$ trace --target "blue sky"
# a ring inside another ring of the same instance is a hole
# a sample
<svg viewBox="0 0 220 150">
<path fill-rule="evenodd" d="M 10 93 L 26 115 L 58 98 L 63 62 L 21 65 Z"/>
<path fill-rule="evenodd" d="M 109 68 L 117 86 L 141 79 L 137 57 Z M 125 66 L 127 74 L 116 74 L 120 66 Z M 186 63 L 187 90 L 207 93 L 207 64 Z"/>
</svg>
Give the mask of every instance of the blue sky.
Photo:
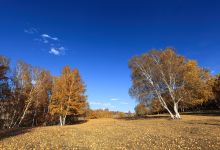
<svg viewBox="0 0 220 150">
<path fill-rule="evenodd" d="M 130 98 L 128 94 L 128 90 L 131 85 L 130 76 L 130 71 L 128 68 L 128 61 L 132 56 L 141 54 L 153 48 L 161 49 L 167 47 L 175 47 L 177 52 L 191 59 L 196 59 L 201 67 L 208 67 L 214 75 L 220 72 L 220 1 L 214 0 L 142 0 L 82 0 L 78 1 L 74 0 L 50 1 L 21 0 L 17 1 L 9 0 L 2 0 L 0 7 L 0 54 L 8 56 L 14 65 L 17 60 L 21 59 L 32 65 L 42 67 L 50 70 L 53 75 L 59 75 L 63 66 L 68 65 L 74 68 L 78 68 L 87 86 L 87 93 L 91 108 L 106 108 L 123 111 L 133 110 L 136 103 L 134 99 Z"/>
</svg>

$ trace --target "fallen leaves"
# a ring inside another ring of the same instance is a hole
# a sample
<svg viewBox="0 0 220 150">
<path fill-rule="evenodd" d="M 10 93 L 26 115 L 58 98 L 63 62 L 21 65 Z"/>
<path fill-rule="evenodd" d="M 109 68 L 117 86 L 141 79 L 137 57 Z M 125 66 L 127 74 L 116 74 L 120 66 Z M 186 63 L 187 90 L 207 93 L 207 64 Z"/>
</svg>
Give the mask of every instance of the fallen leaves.
<svg viewBox="0 0 220 150">
<path fill-rule="evenodd" d="M 100 149 L 113 150 L 111 149 L 119 150 L 136 149 L 140 150 L 155 149 L 216 149 L 220 148 L 220 117 L 188 116 L 184 116 L 182 120 L 176 121 L 172 121 L 164 119 L 136 120 L 130 120 L 101 119 L 89 120 L 87 123 L 60 127 L 61 126 L 37 127 L 39 128 L 28 129 L 28 132 L 17 132 L 21 134 L 6 136 L 2 136 L 1 133 L 0 149 L 6 150 L 10 149 L 62 149 L 67 150 L 71 149 L 80 150 L 93 150 Z M 216 123 L 211 123 L 213 119 Z"/>
</svg>

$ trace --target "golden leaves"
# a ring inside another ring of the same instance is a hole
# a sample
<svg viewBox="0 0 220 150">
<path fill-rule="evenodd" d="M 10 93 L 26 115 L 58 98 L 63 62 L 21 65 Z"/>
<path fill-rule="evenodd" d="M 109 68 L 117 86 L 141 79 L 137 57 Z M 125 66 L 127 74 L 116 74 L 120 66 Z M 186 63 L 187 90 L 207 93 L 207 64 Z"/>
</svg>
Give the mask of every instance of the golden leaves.
<svg viewBox="0 0 220 150">
<path fill-rule="evenodd" d="M 83 81 L 82 81 L 78 70 L 76 69 L 71 70 L 70 66 L 65 66 L 62 71 L 62 75 L 58 77 L 55 78 L 54 81 L 52 92 L 50 108 L 51 108 L 51 113 L 53 114 L 57 114 L 64 115 L 77 114 L 84 110 L 87 103 L 86 100 L 86 96 L 84 95 L 85 89 L 85 87 Z"/>
<path fill-rule="evenodd" d="M 85 150 L 89 149 L 94 150 L 101 149 L 106 150 L 117 149 L 122 150 L 139 149 L 137 150 L 166 149 L 208 149 L 212 150 L 220 148 L 220 141 L 219 143 L 220 136 L 219 134 L 220 130 L 219 125 L 220 118 L 217 116 L 207 116 L 189 115 L 185 115 L 182 120 L 177 121 L 173 121 L 165 119 L 128 120 L 104 119 L 98 119 L 90 120 L 84 124 L 80 124 L 60 127 L 58 126 L 41 127 L 29 129 L 29 131 L 25 132 L 5 138 L 5 136 L 1 136 L 2 140 L 0 142 L 0 149 L 6 150 L 21 149 L 52 149 L 56 150 L 61 149 L 68 149 Z"/>
</svg>

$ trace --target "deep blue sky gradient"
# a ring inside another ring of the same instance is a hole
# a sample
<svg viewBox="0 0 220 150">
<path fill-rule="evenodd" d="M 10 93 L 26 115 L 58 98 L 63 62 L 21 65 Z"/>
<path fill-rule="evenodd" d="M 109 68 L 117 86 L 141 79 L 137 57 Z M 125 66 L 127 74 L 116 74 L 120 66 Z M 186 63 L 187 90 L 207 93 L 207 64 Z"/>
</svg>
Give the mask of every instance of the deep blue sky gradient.
<svg viewBox="0 0 220 150">
<path fill-rule="evenodd" d="M 108 108 L 112 110 L 128 111 L 129 110 L 133 111 L 135 104 L 135 100 L 130 98 L 128 94 L 128 90 L 131 84 L 130 77 L 130 71 L 128 68 L 128 61 L 132 56 L 141 54 L 153 48 L 161 49 L 167 47 L 175 47 L 177 52 L 191 59 L 196 59 L 201 67 L 208 67 L 214 75 L 220 72 L 220 1 L 214 0 L 142 0 L 59 0 L 61 1 L 29 0 L 0 0 L 0 54 L 8 56 L 14 65 L 17 60 L 22 59 L 35 66 L 39 66 L 51 70 L 53 75 L 59 75 L 63 66 L 68 65 L 74 68 L 79 68 L 82 77 L 86 83 L 88 99 L 92 108 Z M 65 54 L 58 55 L 54 55 L 49 52 L 51 48 L 51 44 L 65 48 Z M 42 34 L 46 34 L 51 36 L 59 38 L 59 41 L 50 41 L 46 44 L 39 40 Z M 24 32 L 26 30 L 30 31 L 31 28 L 37 29 L 37 33 L 31 34 Z"/>
</svg>

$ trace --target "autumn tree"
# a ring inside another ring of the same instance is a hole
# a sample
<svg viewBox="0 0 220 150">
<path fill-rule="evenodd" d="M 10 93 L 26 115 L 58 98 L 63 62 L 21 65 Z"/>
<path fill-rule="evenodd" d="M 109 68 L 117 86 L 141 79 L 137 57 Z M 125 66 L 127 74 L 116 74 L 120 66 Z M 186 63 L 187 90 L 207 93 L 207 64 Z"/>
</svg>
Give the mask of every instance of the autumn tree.
<svg viewBox="0 0 220 150">
<path fill-rule="evenodd" d="M 212 108 L 216 108 L 219 109 L 220 107 L 220 74 L 216 75 L 216 77 L 214 78 L 214 82 L 213 87 L 214 97 L 212 101 L 211 102 Z"/>
<path fill-rule="evenodd" d="M 132 72 L 132 78 L 133 84 L 130 90 L 130 95 L 136 97 L 140 101 L 150 101 L 153 99 L 157 98 L 164 109 L 170 114 L 171 118 L 180 118 L 179 109 L 178 107 L 180 102 L 184 103 L 188 102 L 191 104 L 206 101 L 212 94 L 209 86 L 207 86 L 207 82 L 209 81 L 210 77 L 209 73 L 204 69 L 199 67 L 195 61 L 186 59 L 186 58 L 175 53 L 174 49 L 170 48 L 167 48 L 162 51 L 157 50 L 153 50 L 140 56 L 137 56 L 131 59 L 129 63 L 129 66 Z"/>
<path fill-rule="evenodd" d="M 13 81 L 14 81 L 13 90 L 12 89 L 14 98 L 13 102 L 13 106 L 17 108 L 18 109 L 15 109 L 13 113 L 16 119 L 12 120 L 13 124 L 12 127 L 19 126 L 23 124 L 30 124 L 31 122 L 32 126 L 36 124 L 36 120 L 37 114 L 43 114 L 39 112 L 45 111 L 43 112 L 47 113 L 45 109 L 49 106 L 49 97 L 48 92 L 52 83 L 51 77 L 49 72 L 42 69 L 36 67 L 32 67 L 32 66 L 22 61 L 18 61 L 14 74 Z M 27 121 L 24 120 L 26 119 Z"/>
<path fill-rule="evenodd" d="M 0 101 L 3 100 L 7 99 L 10 95 L 9 80 L 8 82 L 9 78 L 7 75 L 7 74 L 9 70 L 9 59 L 3 56 L 0 56 Z"/>
<path fill-rule="evenodd" d="M 154 99 L 151 101 L 150 108 L 150 113 L 153 114 L 157 113 L 158 114 L 164 110 L 164 109 L 161 105 L 159 100 L 158 99 Z"/>
<path fill-rule="evenodd" d="M 85 93 L 85 86 L 81 78 L 77 69 L 72 70 L 69 66 L 65 66 L 62 71 L 62 75 L 54 78 L 54 84 L 53 84 L 51 100 L 50 107 L 50 113 L 53 115 L 59 115 L 60 125 L 65 125 L 65 123 L 67 115 L 77 115 L 82 114 L 86 112 L 87 104 Z"/>
<path fill-rule="evenodd" d="M 42 69 L 36 68 L 34 68 L 34 76 L 32 82 L 34 88 L 34 92 L 32 93 L 33 97 L 33 100 L 31 105 L 32 111 L 32 126 L 37 125 L 46 121 L 45 118 L 48 112 L 49 103 L 50 99 L 50 95 L 52 88 L 52 77 L 50 74 L 50 72 Z"/>
<path fill-rule="evenodd" d="M 33 102 L 34 94 L 35 92 L 36 94 L 36 89 L 34 85 L 34 82 L 36 82 L 33 78 L 33 70 L 32 66 L 22 61 L 18 61 L 15 69 L 14 76 L 13 81 L 14 79 L 14 93 L 16 98 L 15 102 L 17 105 L 18 110 L 15 110 L 18 114 L 16 121 L 14 123 L 13 127 L 16 126 L 20 126 L 25 118 Z"/>
<path fill-rule="evenodd" d="M 144 103 L 140 103 L 135 107 L 135 111 L 136 115 L 141 117 L 144 116 L 149 112 L 145 104 Z"/>
<path fill-rule="evenodd" d="M 125 113 L 123 112 L 118 112 L 117 115 L 118 118 L 121 119 L 126 117 Z"/>
<path fill-rule="evenodd" d="M 207 69 L 201 68 L 198 66 L 197 62 L 192 60 L 188 60 L 186 65 L 186 69 L 187 71 L 184 76 L 185 80 L 184 88 L 183 89 L 181 94 L 184 95 L 182 99 L 183 99 L 180 103 L 180 105 L 185 106 L 186 109 L 190 108 L 194 108 L 194 106 L 202 105 L 206 103 L 206 102 L 210 100 L 214 97 L 212 89 L 213 84 L 213 80 L 212 77 Z"/>
<path fill-rule="evenodd" d="M 11 92 L 9 84 L 9 79 L 8 75 L 9 71 L 9 60 L 8 58 L 4 56 L 0 56 L 0 127 L 3 128 L 7 128 L 9 126 L 10 122 L 10 106 L 9 108 L 11 96 Z"/>
<path fill-rule="evenodd" d="M 92 119 L 105 118 L 113 118 L 114 113 L 113 112 L 108 110 L 109 109 L 102 109 L 92 110 L 90 109 L 88 114 L 88 118 Z"/>
</svg>

